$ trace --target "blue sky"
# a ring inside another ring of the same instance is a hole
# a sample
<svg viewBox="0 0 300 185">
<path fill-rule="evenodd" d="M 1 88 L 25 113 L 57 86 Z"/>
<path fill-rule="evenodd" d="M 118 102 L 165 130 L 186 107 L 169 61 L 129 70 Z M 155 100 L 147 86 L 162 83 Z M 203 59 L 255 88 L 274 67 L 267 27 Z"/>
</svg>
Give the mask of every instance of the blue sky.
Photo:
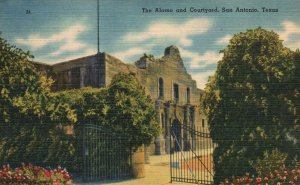
<svg viewBox="0 0 300 185">
<path fill-rule="evenodd" d="M 166 46 L 175 45 L 179 48 L 187 70 L 197 82 L 198 86 L 203 89 L 209 75 L 215 72 L 217 61 L 223 58 L 219 51 L 225 48 L 230 38 L 236 33 L 260 26 L 269 30 L 273 30 L 279 34 L 285 45 L 293 50 L 300 47 L 300 0 L 287 0 L 283 1 L 277 0 L 229 0 L 225 1 L 221 0 L 210 1 L 196 0 L 100 0 L 100 51 L 108 53 L 128 63 L 133 63 L 144 53 L 152 54 L 156 57 L 161 57 Z M 0 26 L 1 36 L 20 48 L 31 51 L 37 61 L 51 64 L 97 53 L 97 0 L 54 0 L 50 1 L 42 0 L 0 0 Z M 205 13 L 189 11 L 191 7 L 198 9 L 204 8 L 209 9 L 218 8 L 219 12 L 211 12 Z M 242 8 L 255 8 L 260 12 L 235 12 L 237 7 Z M 155 8 L 174 9 L 171 13 L 154 12 Z M 262 11 L 262 7 L 278 9 L 278 12 L 267 13 Z M 223 7 L 227 9 L 233 9 L 232 13 L 225 13 L 221 11 Z M 152 9 L 152 13 L 143 13 L 142 8 Z M 187 12 L 175 13 L 179 8 L 186 8 Z M 26 14 L 26 10 L 30 10 L 30 14 Z"/>
</svg>

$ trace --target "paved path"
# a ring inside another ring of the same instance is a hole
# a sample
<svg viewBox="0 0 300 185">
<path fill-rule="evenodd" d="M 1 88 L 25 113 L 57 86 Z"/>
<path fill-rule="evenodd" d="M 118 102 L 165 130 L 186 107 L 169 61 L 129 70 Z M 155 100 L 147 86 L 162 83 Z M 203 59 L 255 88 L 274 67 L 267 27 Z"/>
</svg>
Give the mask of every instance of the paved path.
<svg viewBox="0 0 300 185">
<path fill-rule="evenodd" d="M 136 179 L 132 179 L 115 182 L 111 182 L 95 183 L 80 183 L 80 185 L 174 185 L 191 185 L 191 183 L 174 182 L 170 183 L 170 155 L 167 154 L 165 155 L 150 156 L 150 163 L 145 165 L 145 176 L 144 178 Z"/>
<path fill-rule="evenodd" d="M 145 176 L 144 178 L 136 179 L 131 179 L 126 181 L 111 183 L 106 183 L 106 185 L 168 185 L 175 184 L 179 185 L 187 184 L 192 185 L 189 183 L 182 183 L 176 182 L 170 183 L 170 165 L 169 167 L 170 159 L 170 155 L 160 155 L 158 156 L 150 156 L 150 163 L 145 165 Z"/>
</svg>

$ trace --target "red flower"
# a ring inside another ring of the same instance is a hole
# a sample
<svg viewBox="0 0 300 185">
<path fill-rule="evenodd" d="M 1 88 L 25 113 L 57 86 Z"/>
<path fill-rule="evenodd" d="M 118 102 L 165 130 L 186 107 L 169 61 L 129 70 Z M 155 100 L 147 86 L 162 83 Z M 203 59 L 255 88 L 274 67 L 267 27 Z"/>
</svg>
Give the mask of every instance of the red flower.
<svg viewBox="0 0 300 185">
<path fill-rule="evenodd" d="M 59 179 L 55 179 L 54 182 L 59 183 L 61 183 L 61 180 Z"/>
<path fill-rule="evenodd" d="M 52 173 L 47 170 L 45 170 L 44 173 L 46 177 L 50 178 L 52 175 Z"/>
<path fill-rule="evenodd" d="M 247 183 L 251 182 L 250 181 L 249 177 L 245 179 L 245 182 Z"/>
<path fill-rule="evenodd" d="M 15 179 L 17 180 L 21 180 L 23 178 L 20 176 L 16 176 Z"/>
<path fill-rule="evenodd" d="M 29 169 L 33 169 L 33 167 L 30 163 L 28 167 Z"/>
<path fill-rule="evenodd" d="M 261 183 L 262 181 L 263 180 L 259 177 L 255 179 L 256 181 L 256 183 Z"/>
</svg>

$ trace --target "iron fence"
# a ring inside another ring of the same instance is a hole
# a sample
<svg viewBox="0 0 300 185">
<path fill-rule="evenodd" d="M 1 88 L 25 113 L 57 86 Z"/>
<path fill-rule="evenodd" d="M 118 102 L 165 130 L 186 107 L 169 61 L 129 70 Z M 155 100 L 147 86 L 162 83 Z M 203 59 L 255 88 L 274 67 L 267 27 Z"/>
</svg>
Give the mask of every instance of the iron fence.
<svg viewBox="0 0 300 185">
<path fill-rule="evenodd" d="M 199 128 L 180 127 L 180 130 L 174 126 L 171 130 L 171 134 L 170 141 L 171 145 L 170 162 L 170 167 L 171 181 L 183 182 L 208 185 L 213 183 L 213 174 L 214 176 L 213 167 L 213 158 L 212 156 L 215 145 L 212 141 L 210 136 L 208 132 L 203 129 Z M 183 138 L 181 133 L 186 133 Z"/>
<path fill-rule="evenodd" d="M 110 180 L 121 179 L 131 177 L 131 152 L 129 148 L 126 144 L 126 137 L 108 130 L 102 127 L 94 125 L 85 125 L 83 129 L 83 170 L 83 178 L 85 181 L 106 180 Z"/>
</svg>

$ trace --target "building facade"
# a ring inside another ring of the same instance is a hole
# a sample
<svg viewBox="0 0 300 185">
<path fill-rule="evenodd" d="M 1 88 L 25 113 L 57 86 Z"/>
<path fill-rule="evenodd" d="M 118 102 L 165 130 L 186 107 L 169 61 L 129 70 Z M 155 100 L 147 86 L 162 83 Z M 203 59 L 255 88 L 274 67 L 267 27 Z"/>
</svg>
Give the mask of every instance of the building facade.
<svg viewBox="0 0 300 185">
<path fill-rule="evenodd" d="M 165 49 L 164 56 L 160 59 L 145 55 L 133 64 L 126 64 L 118 59 L 106 53 L 101 53 L 81 58 L 52 65 L 48 65 L 36 63 L 37 68 L 43 73 L 52 77 L 55 81 L 54 86 L 54 90 L 58 90 L 80 88 L 89 86 L 94 87 L 104 87 L 110 84 L 113 76 L 121 72 L 126 73 L 134 73 L 140 81 L 146 92 L 152 99 L 155 103 L 155 107 L 158 123 L 160 124 L 161 132 L 159 136 L 153 140 L 153 144 L 148 147 L 150 154 L 162 154 L 170 152 L 170 144 L 172 144 L 170 137 L 172 133 L 176 135 L 177 141 L 177 150 L 187 150 L 194 146 L 193 137 L 190 133 L 186 131 L 183 127 L 201 127 L 207 130 L 207 122 L 204 114 L 200 107 L 200 99 L 204 92 L 196 87 L 196 83 L 187 72 L 184 65 L 177 46 L 170 46 Z"/>
</svg>

